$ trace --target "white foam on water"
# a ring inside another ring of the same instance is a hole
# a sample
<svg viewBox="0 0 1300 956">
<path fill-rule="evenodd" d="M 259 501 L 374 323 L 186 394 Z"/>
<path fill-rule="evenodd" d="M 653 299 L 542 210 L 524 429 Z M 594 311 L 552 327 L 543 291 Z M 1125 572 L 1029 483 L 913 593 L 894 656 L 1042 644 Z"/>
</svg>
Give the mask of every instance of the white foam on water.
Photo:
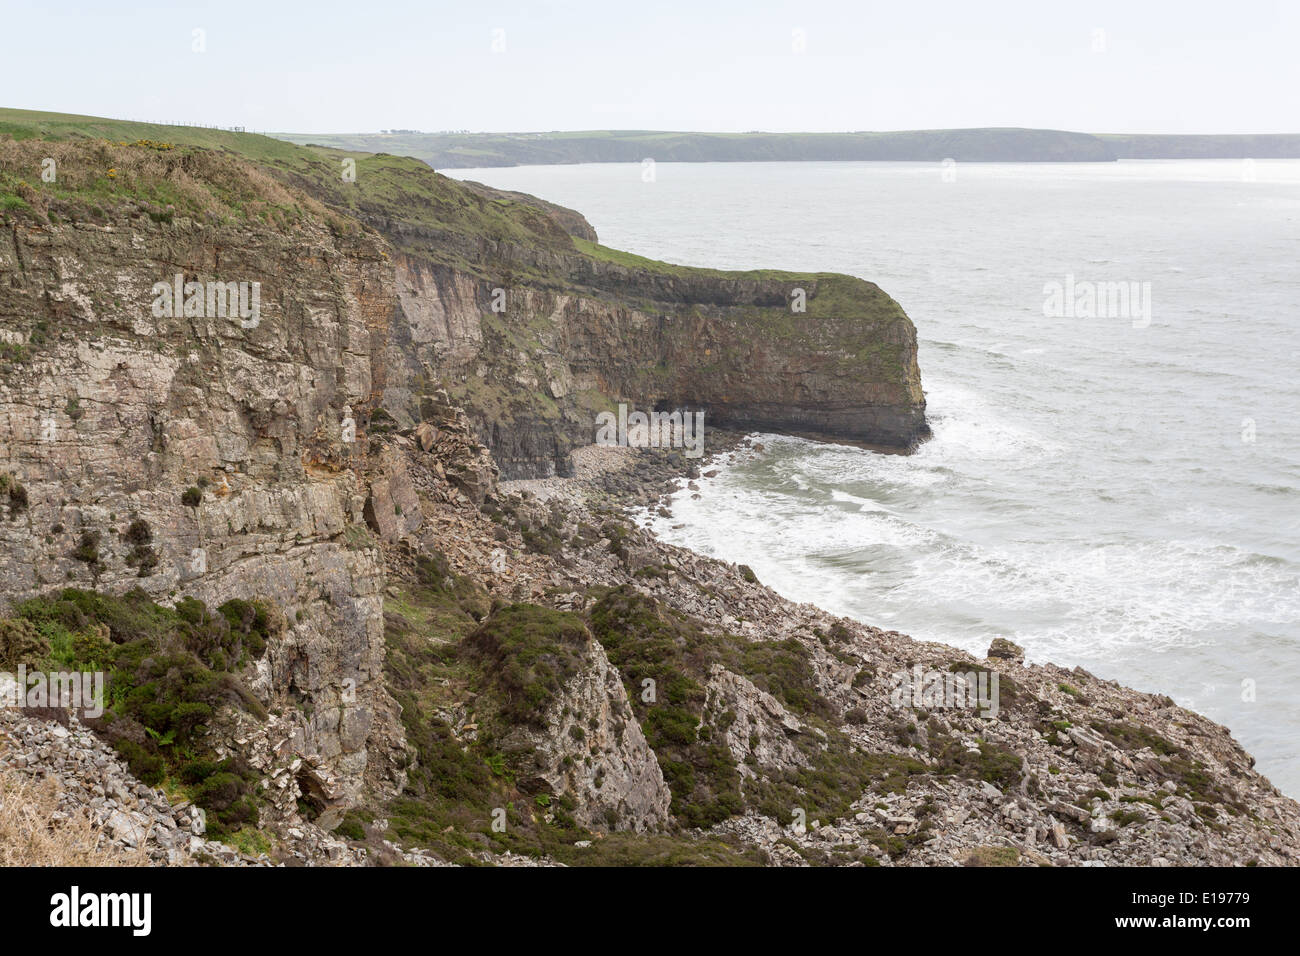
<svg viewBox="0 0 1300 956">
<path fill-rule="evenodd" d="M 986 400 L 971 390 L 941 378 L 926 386 L 927 412 L 934 435 L 911 457 L 922 462 L 972 457 L 988 460 L 1017 460 L 1029 455 L 1055 455 L 1061 452 L 1063 445 L 999 416 Z"/>
<path fill-rule="evenodd" d="M 860 511 L 867 512 L 873 511 L 889 514 L 894 514 L 891 510 L 878 502 L 870 499 L 859 497 L 836 489 L 831 491 L 831 499 L 836 502 L 849 503 L 858 505 Z"/>
<path fill-rule="evenodd" d="M 835 491 L 830 500 L 860 506 L 850 511 L 820 506 L 816 497 L 765 492 L 735 474 L 721 475 L 702 488 L 700 499 L 677 496 L 671 518 L 654 517 L 650 526 L 667 540 L 730 561 L 750 564 L 764 582 L 793 599 L 811 601 L 868 621 L 901 620 L 914 638 L 966 644 L 980 651 L 997 632 L 1014 638 L 1039 659 L 1098 660 L 1132 646 L 1161 650 L 1213 643 L 1215 627 L 1227 620 L 1237 627 L 1271 629 L 1300 620 L 1300 572 L 1289 562 L 1265 559 L 1232 547 L 1180 542 L 1097 545 L 1084 541 L 1061 541 L 1001 550 L 961 542 L 907 520 L 863 498 Z M 964 608 L 971 627 L 952 627 L 941 608 Z M 906 574 L 884 573 L 897 561 L 906 563 Z"/>
</svg>

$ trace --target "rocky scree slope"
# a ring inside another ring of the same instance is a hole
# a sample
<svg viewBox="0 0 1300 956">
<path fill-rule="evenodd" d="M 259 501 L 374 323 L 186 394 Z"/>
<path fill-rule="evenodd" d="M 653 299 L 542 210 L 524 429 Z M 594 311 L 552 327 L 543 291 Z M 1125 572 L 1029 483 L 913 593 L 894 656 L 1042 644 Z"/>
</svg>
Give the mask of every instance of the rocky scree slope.
<svg viewBox="0 0 1300 956">
<path fill-rule="evenodd" d="M 1225 729 L 1156 695 L 1140 694 L 1077 669 L 1026 665 L 1019 647 L 996 640 L 983 660 L 786 601 L 756 581 L 752 572 L 663 544 L 619 516 L 627 498 L 604 489 L 645 488 L 637 472 L 661 476 L 663 453 L 597 447 L 579 451 L 575 479 L 496 484 L 483 462 L 480 503 L 440 478 L 445 450 L 396 431 L 382 440 L 401 461 L 402 515 L 419 511 L 419 528 L 384 543 L 390 572 L 385 608 L 392 687 L 418 755 L 402 799 L 362 814 L 388 825 L 390 838 L 458 861 L 493 847 L 563 863 L 716 862 L 792 865 L 1292 865 L 1300 856 L 1300 807 L 1269 784 Z M 997 714 L 895 698 L 898 676 L 919 667 L 925 675 L 972 684 L 999 675 Z M 482 807 L 505 808 L 506 832 L 492 832 Z M 761 446 L 746 445 L 737 454 L 765 454 Z"/>
</svg>

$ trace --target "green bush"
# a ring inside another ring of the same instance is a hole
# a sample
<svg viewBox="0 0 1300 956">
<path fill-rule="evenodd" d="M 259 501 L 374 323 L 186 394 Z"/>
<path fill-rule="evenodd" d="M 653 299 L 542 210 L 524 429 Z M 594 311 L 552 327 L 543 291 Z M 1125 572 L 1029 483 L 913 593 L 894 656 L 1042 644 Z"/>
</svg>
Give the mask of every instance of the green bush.
<svg viewBox="0 0 1300 956">
<path fill-rule="evenodd" d="M 0 670 L 11 672 L 15 671 L 21 663 L 30 668 L 37 666 L 47 658 L 51 651 L 50 641 L 29 621 L 21 619 L 0 619 Z"/>
<path fill-rule="evenodd" d="M 71 556 L 75 559 L 95 566 L 99 561 L 99 544 L 101 536 L 98 530 L 86 530 L 82 534 Z"/>
<path fill-rule="evenodd" d="M 349 811 L 334 832 L 339 836 L 350 841 L 363 841 L 366 837 L 364 817 L 356 811 Z"/>
<path fill-rule="evenodd" d="M 194 802 L 210 811 L 210 831 L 218 837 L 257 820 L 251 796 L 258 775 L 232 760 L 218 761 L 207 749 L 201 729 L 208 725 L 219 708 L 229 705 L 264 720 L 267 713 L 230 668 L 237 662 L 246 661 L 252 647 L 264 648 L 266 634 L 274 630 L 272 611 L 259 602 L 229 602 L 216 614 L 195 598 L 183 598 L 174 609 L 157 605 L 138 590 L 120 597 L 70 588 L 18 603 L 14 624 L 28 637 L 34 632 L 49 645 L 48 659 L 63 668 L 106 671 L 105 711 L 102 717 L 85 721 L 112 744 L 138 778 L 153 786 L 170 776 L 195 789 Z"/>
<path fill-rule="evenodd" d="M 29 507 L 29 498 L 28 493 L 24 486 L 15 480 L 10 482 L 8 490 L 8 495 L 11 519 Z"/>
<path fill-rule="evenodd" d="M 567 682 L 578 673 L 591 642 L 583 620 L 572 614 L 534 605 L 516 604 L 501 608 L 467 638 L 466 647 L 484 661 L 486 672 L 499 693 L 502 714 L 509 720 L 544 727 L 545 710 Z"/>
</svg>

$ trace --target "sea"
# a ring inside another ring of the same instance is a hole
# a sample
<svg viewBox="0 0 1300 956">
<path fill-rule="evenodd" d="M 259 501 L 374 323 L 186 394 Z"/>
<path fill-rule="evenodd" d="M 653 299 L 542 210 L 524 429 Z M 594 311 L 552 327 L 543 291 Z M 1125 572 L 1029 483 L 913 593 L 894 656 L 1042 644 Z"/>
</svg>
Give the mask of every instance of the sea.
<svg viewBox="0 0 1300 956">
<path fill-rule="evenodd" d="M 674 496 L 673 517 L 641 516 L 664 540 L 753 568 L 761 581 L 785 596 L 872 624 L 982 654 L 999 635 L 1024 646 L 1029 660 L 1073 667 L 1172 699 L 1227 726 L 1281 791 L 1300 798 L 1300 160 L 1147 160 L 1098 164 L 836 163 L 637 163 L 450 170 L 448 175 L 533 194 L 583 212 L 606 245 L 678 264 L 728 269 L 774 268 L 848 273 L 875 282 L 899 302 L 915 323 L 932 438 L 909 456 L 774 435 L 755 436 L 764 452 L 724 461 L 718 475 Z"/>
</svg>

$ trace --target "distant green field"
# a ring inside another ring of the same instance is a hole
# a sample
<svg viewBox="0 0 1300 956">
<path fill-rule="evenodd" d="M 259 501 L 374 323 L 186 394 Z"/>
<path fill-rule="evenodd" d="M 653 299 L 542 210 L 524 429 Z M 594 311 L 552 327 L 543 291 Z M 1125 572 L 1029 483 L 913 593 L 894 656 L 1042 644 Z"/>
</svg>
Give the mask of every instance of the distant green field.
<svg viewBox="0 0 1300 956">
<path fill-rule="evenodd" d="M 274 134 L 296 144 L 314 143 L 338 148 L 399 153 L 420 158 L 437 168 L 597 162 L 682 161 L 705 162 L 762 161 L 940 161 L 949 157 L 958 161 L 1110 161 L 1116 157 L 1098 137 L 1066 131 L 992 128 L 988 129 L 825 133 L 706 133 L 670 131 L 614 130 L 466 134 L 417 133 L 339 135 L 313 134 Z"/>
<path fill-rule="evenodd" d="M 1110 161 L 1120 158 L 1300 158 L 1300 134 L 1220 135 L 1092 134 L 1053 130 L 1006 128 L 826 133 L 705 133 L 678 131 L 612 130 L 493 133 L 305 134 L 283 133 L 268 135 L 107 119 L 80 115 L 0 108 L 0 135 L 61 139 L 84 137 L 124 140 L 150 139 L 230 151 L 258 162 L 291 165 L 301 162 L 308 146 L 317 157 L 376 153 L 412 157 L 439 169 L 600 162 L 639 162 L 649 157 L 661 162 L 827 161 L 1025 161 Z"/>
<path fill-rule="evenodd" d="M 1300 158 L 1300 134 L 1186 135 L 1132 134 L 1102 134 L 1098 136 L 1121 158 L 1140 159 L 1237 159 Z"/>
</svg>

